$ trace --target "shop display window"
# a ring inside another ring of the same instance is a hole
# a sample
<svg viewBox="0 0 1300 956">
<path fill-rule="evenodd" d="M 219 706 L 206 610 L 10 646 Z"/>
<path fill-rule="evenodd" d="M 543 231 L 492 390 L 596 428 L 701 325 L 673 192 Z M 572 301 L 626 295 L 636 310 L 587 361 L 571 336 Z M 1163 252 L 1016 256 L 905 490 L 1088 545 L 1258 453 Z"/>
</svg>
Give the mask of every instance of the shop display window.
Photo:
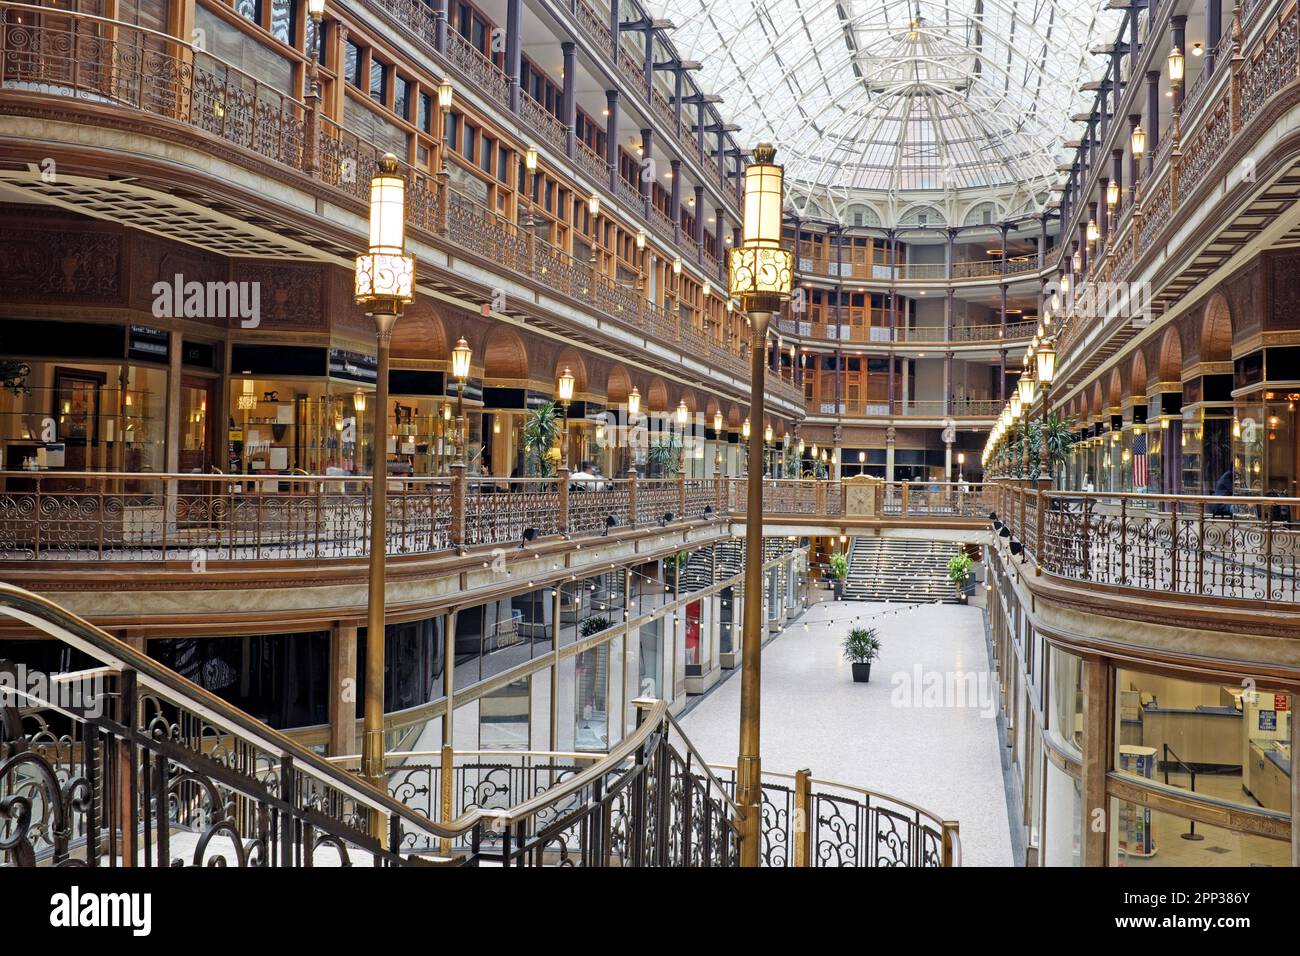
<svg viewBox="0 0 1300 956">
<path fill-rule="evenodd" d="M 165 469 L 167 371 L 163 369 L 127 364 L 52 363 L 27 361 L 28 371 L 20 386 L 0 392 L 0 441 L 4 470 L 41 472 L 112 471 L 153 472 Z"/>
<path fill-rule="evenodd" d="M 1117 671 L 1116 698 L 1116 769 L 1126 775 L 1190 791 L 1212 799 L 1287 813 L 1290 809 L 1292 756 L 1289 742 L 1294 696 L 1284 691 L 1227 682 L 1196 682 L 1133 670 Z"/>
<path fill-rule="evenodd" d="M 1112 820 L 1117 822 L 1110 832 L 1109 865 L 1117 867 L 1199 867 L 1290 866 L 1290 842 L 1208 825 L 1166 812 L 1112 799 L 1110 803 Z"/>
</svg>

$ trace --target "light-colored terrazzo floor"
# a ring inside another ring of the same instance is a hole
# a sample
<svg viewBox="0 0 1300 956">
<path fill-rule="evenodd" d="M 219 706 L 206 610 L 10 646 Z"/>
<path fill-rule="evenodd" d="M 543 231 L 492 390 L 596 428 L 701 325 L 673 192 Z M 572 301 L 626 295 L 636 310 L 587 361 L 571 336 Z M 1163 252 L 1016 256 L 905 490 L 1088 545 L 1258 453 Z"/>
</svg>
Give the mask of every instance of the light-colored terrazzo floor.
<svg viewBox="0 0 1300 956">
<path fill-rule="evenodd" d="M 764 770 L 790 772 L 807 766 L 815 778 L 860 786 L 918 804 L 942 817 L 959 820 L 964 866 L 1011 866 L 1012 854 L 995 719 L 974 700 L 969 706 L 897 706 L 903 675 L 911 682 L 917 664 L 922 668 L 922 687 L 929 674 L 975 673 L 991 695 L 997 693 L 989 674 L 981 610 L 959 605 L 926 605 L 907 611 L 879 603 L 826 601 L 815 605 L 763 650 L 761 750 Z M 736 673 L 690 710 L 681 725 L 708 762 L 734 765 L 737 750 L 740 679 Z M 867 623 L 878 628 L 884 646 L 867 685 L 853 683 L 850 665 L 842 660 L 839 645 L 855 617 L 861 619 L 879 614 Z"/>
</svg>

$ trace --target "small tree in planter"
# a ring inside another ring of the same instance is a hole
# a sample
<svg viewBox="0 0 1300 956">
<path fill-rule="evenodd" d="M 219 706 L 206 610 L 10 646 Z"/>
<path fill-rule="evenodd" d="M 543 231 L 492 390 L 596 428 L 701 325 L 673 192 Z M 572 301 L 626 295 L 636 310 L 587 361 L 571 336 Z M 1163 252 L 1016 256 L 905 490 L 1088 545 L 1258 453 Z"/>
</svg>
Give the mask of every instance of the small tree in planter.
<svg viewBox="0 0 1300 956">
<path fill-rule="evenodd" d="M 608 629 L 614 625 L 610 618 L 603 616 L 592 616 L 583 620 L 579 627 L 579 632 L 582 637 L 589 637 Z"/>
<path fill-rule="evenodd" d="M 869 682 L 871 663 L 880 655 L 881 643 L 875 628 L 866 628 L 856 627 L 850 630 L 842 645 L 844 657 L 852 666 L 853 678 L 855 682 Z"/>
<path fill-rule="evenodd" d="M 843 584 L 848 574 L 848 559 L 841 551 L 831 554 L 829 561 L 829 567 L 834 589 L 834 596 L 836 600 L 842 599 L 843 591 Z"/>
<path fill-rule="evenodd" d="M 948 576 L 956 587 L 958 603 L 965 604 L 967 600 L 966 587 L 973 577 L 973 563 L 970 557 L 964 552 L 960 552 L 950 558 L 947 568 Z"/>
</svg>

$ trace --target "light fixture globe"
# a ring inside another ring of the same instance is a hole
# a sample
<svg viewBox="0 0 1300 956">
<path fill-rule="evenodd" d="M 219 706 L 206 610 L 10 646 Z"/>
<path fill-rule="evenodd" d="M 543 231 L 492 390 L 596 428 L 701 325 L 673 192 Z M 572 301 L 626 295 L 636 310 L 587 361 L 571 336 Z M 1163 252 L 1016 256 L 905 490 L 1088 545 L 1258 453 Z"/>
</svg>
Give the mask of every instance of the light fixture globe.
<svg viewBox="0 0 1300 956">
<path fill-rule="evenodd" d="M 634 386 L 627 398 L 627 407 L 629 418 L 634 419 L 639 416 L 640 410 L 641 397 L 638 388 Z"/>
<path fill-rule="evenodd" d="M 325 5 L 325 0 L 309 0 L 307 5 L 309 16 L 318 23 L 323 17 Z"/>
<path fill-rule="evenodd" d="M 1135 159 L 1140 159 L 1146 152 L 1147 134 L 1139 123 L 1133 129 L 1131 134 L 1130 145 L 1131 153 Z"/>
<path fill-rule="evenodd" d="M 453 106 L 454 91 L 454 87 L 451 79 L 443 79 L 439 84 L 437 88 L 437 95 L 439 107 L 444 111 L 448 110 Z"/>
<path fill-rule="evenodd" d="M 713 418 L 713 427 L 715 433 L 721 433 L 724 425 L 722 411 L 715 411 Z"/>
<path fill-rule="evenodd" d="M 765 442 L 769 444 L 773 442 L 773 427 L 769 424 L 765 427 L 764 436 Z"/>
<path fill-rule="evenodd" d="M 688 421 L 689 415 L 689 410 L 683 398 L 679 402 L 679 404 L 676 409 L 676 420 L 678 425 L 684 427 Z"/>
<path fill-rule="evenodd" d="M 572 401 L 574 390 L 575 378 L 569 367 L 566 366 L 563 373 L 558 378 L 558 395 L 561 402 L 567 403 Z"/>
<path fill-rule="evenodd" d="M 451 353 L 453 377 L 461 381 L 468 379 L 471 363 L 472 351 L 463 335 L 458 340 Z"/>
<path fill-rule="evenodd" d="M 599 195 L 593 192 L 588 199 L 588 210 L 591 216 L 595 217 L 599 215 L 601 206 L 601 200 Z"/>
<path fill-rule="evenodd" d="M 742 437 L 746 440 L 750 439 L 751 431 L 751 426 L 749 418 L 746 417 L 742 425 Z"/>
<path fill-rule="evenodd" d="M 731 295 L 739 299 L 745 312 L 775 312 L 789 296 L 793 285 L 793 253 L 781 247 L 783 204 L 783 168 L 774 163 L 775 149 L 769 143 L 761 143 L 753 151 L 753 161 L 745 168 L 742 245 L 729 252 L 729 287 Z"/>
<path fill-rule="evenodd" d="M 1185 74 L 1185 59 L 1184 55 L 1178 46 L 1174 46 L 1168 56 L 1168 71 L 1171 84 L 1176 88 L 1182 85 Z"/>
<path fill-rule="evenodd" d="M 1037 372 L 1037 380 L 1044 385 L 1049 385 L 1053 382 L 1056 366 L 1057 354 L 1050 339 L 1041 343 L 1036 354 Z"/>
<path fill-rule="evenodd" d="M 1013 391 L 1009 401 L 1010 416 L 1013 421 L 1018 420 L 1021 414 L 1023 405 L 1018 391 Z"/>
<path fill-rule="evenodd" d="M 1118 205 L 1120 190 L 1119 184 L 1117 180 L 1111 180 L 1108 184 L 1106 190 L 1106 205 L 1113 210 Z"/>
<path fill-rule="evenodd" d="M 405 181 L 400 172 L 397 158 L 389 152 L 379 161 L 379 173 L 371 180 L 368 252 L 356 258 L 354 296 L 358 304 L 370 307 L 375 314 L 397 314 L 401 305 L 413 302 L 414 258 L 405 254 L 404 244 L 405 216 Z"/>
<path fill-rule="evenodd" d="M 1036 382 L 1031 371 L 1026 371 L 1020 378 L 1017 384 L 1018 395 L 1023 408 L 1033 404 L 1036 390 Z"/>
</svg>

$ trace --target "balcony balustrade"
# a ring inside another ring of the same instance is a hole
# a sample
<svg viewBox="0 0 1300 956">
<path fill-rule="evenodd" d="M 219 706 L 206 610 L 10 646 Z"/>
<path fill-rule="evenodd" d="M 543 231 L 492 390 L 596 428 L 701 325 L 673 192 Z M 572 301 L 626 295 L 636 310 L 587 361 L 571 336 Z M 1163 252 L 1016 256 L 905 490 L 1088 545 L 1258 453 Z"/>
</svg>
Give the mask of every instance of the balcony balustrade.
<svg viewBox="0 0 1300 956">
<path fill-rule="evenodd" d="M 1068 581 L 1123 589 L 1134 594 L 1153 594 L 1274 604 L 1292 610 L 1300 600 L 1300 499 L 1276 497 L 1226 497 L 1044 491 L 999 482 L 993 508 L 1014 539 L 1025 544 L 1023 560 Z"/>
<path fill-rule="evenodd" d="M 1012 257 L 1003 265 L 999 258 L 953 262 L 951 277 L 945 263 L 899 262 L 895 268 L 888 263 L 874 262 L 836 261 L 833 257 L 825 256 L 799 257 L 799 269 L 801 273 L 881 283 L 897 281 L 933 281 L 996 278 L 1035 272 L 1039 269 L 1037 255 Z"/>
<path fill-rule="evenodd" d="M 1037 320 L 1008 322 L 1005 328 L 999 323 L 971 324 L 954 325 L 950 337 L 944 326 L 899 326 L 891 331 L 887 323 L 889 317 L 886 313 L 873 316 L 871 323 L 847 320 L 841 324 L 830 321 L 815 322 L 782 318 L 777 319 L 777 330 L 784 335 L 797 336 L 810 340 L 823 340 L 839 342 L 883 343 L 891 342 L 935 344 L 958 343 L 986 343 L 995 344 L 1005 341 L 1030 340 L 1037 329 Z"/>
</svg>

